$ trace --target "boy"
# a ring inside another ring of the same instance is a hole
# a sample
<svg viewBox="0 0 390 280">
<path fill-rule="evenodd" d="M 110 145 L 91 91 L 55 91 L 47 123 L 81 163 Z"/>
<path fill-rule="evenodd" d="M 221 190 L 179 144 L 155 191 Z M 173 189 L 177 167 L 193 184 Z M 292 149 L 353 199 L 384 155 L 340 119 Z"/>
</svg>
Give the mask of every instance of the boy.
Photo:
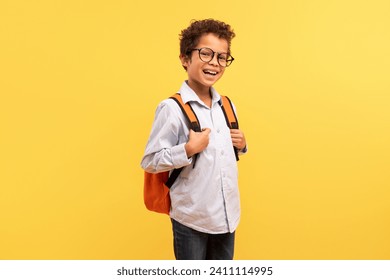
<svg viewBox="0 0 390 280">
<path fill-rule="evenodd" d="M 181 110 L 174 100 L 168 99 L 161 102 L 157 109 L 150 137 L 141 164 L 144 170 L 151 173 L 163 172 L 177 168 L 184 167 L 176 181 L 170 189 L 171 205 L 170 215 L 172 223 L 174 239 L 174 251 L 176 259 L 233 259 L 235 231 L 240 217 L 240 208 L 236 160 L 233 146 L 241 153 L 246 153 L 246 142 L 243 132 L 237 129 L 229 129 L 219 102 L 220 96 L 212 86 L 221 78 L 225 70 L 234 60 L 230 53 L 230 43 L 235 34 L 229 25 L 212 19 L 191 22 L 190 26 L 181 32 L 180 39 L 180 60 L 188 75 L 188 80 L 183 83 L 179 91 L 184 103 L 189 102 L 198 118 L 202 131 L 197 133 L 190 129 Z"/>
</svg>

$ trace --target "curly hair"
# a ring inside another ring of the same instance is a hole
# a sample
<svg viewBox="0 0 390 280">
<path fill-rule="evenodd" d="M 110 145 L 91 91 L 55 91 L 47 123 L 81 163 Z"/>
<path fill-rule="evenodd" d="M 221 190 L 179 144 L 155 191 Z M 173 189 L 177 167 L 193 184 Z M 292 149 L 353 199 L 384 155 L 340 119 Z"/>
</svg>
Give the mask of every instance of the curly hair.
<svg viewBox="0 0 390 280">
<path fill-rule="evenodd" d="M 230 50 L 231 40 L 236 36 L 231 26 L 221 21 L 216 20 L 212 19 L 206 19 L 204 20 L 193 20 L 188 28 L 181 31 L 180 38 L 180 56 L 188 56 L 192 49 L 194 49 L 198 44 L 201 36 L 209 33 L 213 33 L 218 37 L 224 39 L 228 42 L 228 51 L 230 54 Z"/>
</svg>

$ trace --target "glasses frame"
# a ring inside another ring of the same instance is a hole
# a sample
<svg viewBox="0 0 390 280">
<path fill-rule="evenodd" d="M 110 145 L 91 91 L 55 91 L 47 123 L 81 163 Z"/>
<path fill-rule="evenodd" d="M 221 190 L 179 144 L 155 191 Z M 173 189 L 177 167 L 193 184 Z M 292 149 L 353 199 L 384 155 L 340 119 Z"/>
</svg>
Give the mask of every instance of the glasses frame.
<svg viewBox="0 0 390 280">
<path fill-rule="evenodd" d="M 204 48 L 195 48 L 190 51 L 198 51 L 199 59 L 204 62 L 208 63 L 213 60 L 213 59 L 216 53 L 217 54 L 217 58 L 218 64 L 222 67 L 227 67 L 229 66 L 233 63 L 234 59 L 235 58 L 228 53 L 221 53 L 213 51 L 212 49 L 207 47 L 202 47 Z M 201 55 L 201 51 L 205 49 L 207 49 L 211 51 L 212 53 L 212 55 L 209 61 L 206 61 L 202 59 Z M 220 61 L 220 57 L 218 57 L 222 54 L 226 54 L 228 57 L 228 59 L 226 59 L 226 64 L 225 66 L 221 65 Z"/>
</svg>

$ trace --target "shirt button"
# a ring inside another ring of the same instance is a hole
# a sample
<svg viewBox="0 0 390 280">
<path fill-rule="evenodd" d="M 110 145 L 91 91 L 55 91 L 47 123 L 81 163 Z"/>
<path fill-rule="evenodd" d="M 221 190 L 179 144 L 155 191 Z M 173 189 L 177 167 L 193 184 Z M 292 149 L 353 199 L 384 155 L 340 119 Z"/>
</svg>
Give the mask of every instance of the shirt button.
<svg viewBox="0 0 390 280">
<path fill-rule="evenodd" d="M 217 129 L 217 133 L 220 133 L 220 129 Z"/>
<path fill-rule="evenodd" d="M 222 149 L 221 154 L 222 155 L 224 155 L 224 151 Z"/>
</svg>

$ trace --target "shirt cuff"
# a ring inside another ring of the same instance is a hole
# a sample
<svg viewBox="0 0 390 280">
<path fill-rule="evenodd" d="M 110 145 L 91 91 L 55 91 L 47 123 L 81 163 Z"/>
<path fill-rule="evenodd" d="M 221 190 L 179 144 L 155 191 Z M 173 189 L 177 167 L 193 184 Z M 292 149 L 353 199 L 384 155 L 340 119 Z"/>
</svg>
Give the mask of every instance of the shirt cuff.
<svg viewBox="0 0 390 280">
<path fill-rule="evenodd" d="M 247 153 L 247 146 L 244 147 L 244 148 L 239 151 L 239 154 L 243 154 Z"/>
<path fill-rule="evenodd" d="M 185 143 L 178 145 L 171 148 L 171 152 L 172 162 L 175 169 L 191 164 L 192 160 L 187 157 L 187 154 L 185 150 Z"/>
</svg>

